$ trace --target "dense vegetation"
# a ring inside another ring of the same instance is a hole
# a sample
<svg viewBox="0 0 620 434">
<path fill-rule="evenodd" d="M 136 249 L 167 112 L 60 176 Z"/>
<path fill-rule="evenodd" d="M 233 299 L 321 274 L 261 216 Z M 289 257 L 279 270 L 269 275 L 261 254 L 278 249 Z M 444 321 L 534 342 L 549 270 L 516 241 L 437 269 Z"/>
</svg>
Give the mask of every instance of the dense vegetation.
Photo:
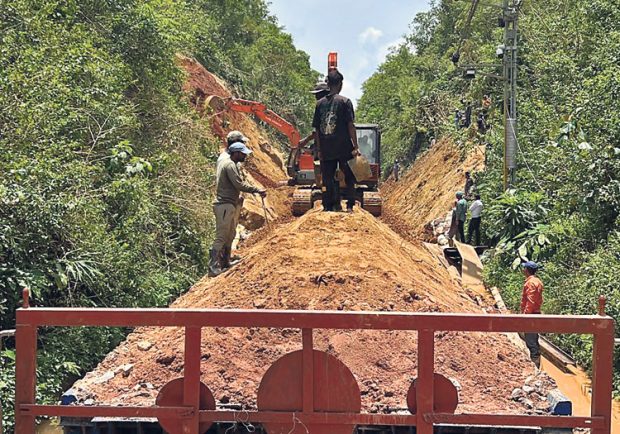
<svg viewBox="0 0 620 434">
<path fill-rule="evenodd" d="M 302 126 L 310 117 L 311 97 L 308 93 L 316 78 L 306 54 L 295 49 L 290 36 L 282 32 L 263 1 L 201 0 L 192 1 L 152 0 L 0 0 L 0 231 L 0 329 L 12 329 L 22 287 L 32 289 L 32 304 L 50 306 L 164 306 L 203 274 L 213 226 L 210 210 L 213 169 L 218 143 L 193 112 L 181 91 L 183 75 L 173 62 L 176 52 L 194 56 L 213 72 L 223 77 L 244 97 L 260 99 Z M 124 337 L 125 330 L 42 330 L 39 344 L 38 397 L 41 403 L 55 401 L 71 376 L 87 370 Z M 3 406 L 5 432 L 12 432 L 14 380 L 14 342 L 10 340 L 0 356 L 0 400 Z"/>
<path fill-rule="evenodd" d="M 396 157 L 411 162 L 433 137 L 450 136 L 465 149 L 479 142 L 487 142 L 487 170 L 475 176 L 487 208 L 483 224 L 487 242 L 495 247 L 486 263 L 486 284 L 499 286 L 512 308 L 518 308 L 523 278 L 515 268 L 521 260 L 527 258 L 541 262 L 545 268 L 541 275 L 546 286 L 544 312 L 563 314 L 594 314 L 599 293 L 608 296 L 608 314 L 620 319 L 620 113 L 617 102 L 620 95 L 620 4 L 612 0 L 525 0 L 520 15 L 519 142 L 517 183 L 505 193 L 502 184 L 503 141 L 502 118 L 502 81 L 479 74 L 475 80 L 465 80 L 449 59 L 458 46 L 469 3 L 443 0 L 434 3 L 430 11 L 417 16 L 405 43 L 397 49 L 366 83 L 359 107 L 361 118 L 384 125 L 385 163 L 389 166 Z M 498 8 L 483 0 L 474 18 L 471 35 L 463 45 L 461 63 L 497 63 L 495 48 L 503 42 L 503 30 L 497 27 Z M 585 367 L 591 366 L 591 338 L 584 336 L 554 336 L 556 340 Z M 495 101 L 490 112 L 491 131 L 483 136 L 477 131 L 475 114 L 485 93 Z M 460 99 L 473 102 L 474 114 L 472 127 L 458 130 L 453 122 L 455 109 L 464 109 Z M 620 358 L 616 357 L 615 389 L 620 394 Z"/>
</svg>

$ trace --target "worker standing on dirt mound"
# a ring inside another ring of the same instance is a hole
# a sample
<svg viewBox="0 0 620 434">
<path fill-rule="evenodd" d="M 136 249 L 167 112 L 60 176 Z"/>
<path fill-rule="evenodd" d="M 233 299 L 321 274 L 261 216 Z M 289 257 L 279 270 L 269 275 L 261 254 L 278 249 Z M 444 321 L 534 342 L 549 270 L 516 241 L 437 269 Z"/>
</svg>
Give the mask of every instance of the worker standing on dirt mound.
<svg viewBox="0 0 620 434">
<path fill-rule="evenodd" d="M 532 261 L 528 261 L 522 264 L 522 268 L 525 276 L 525 280 L 520 308 L 522 314 L 541 314 L 541 308 L 543 301 L 543 293 L 544 287 L 542 281 L 535 275 L 540 268 L 538 264 Z M 540 368 L 540 362 L 541 358 L 540 354 L 539 333 L 525 333 L 525 341 L 529 351 L 531 360 L 533 361 L 537 368 Z"/>
<path fill-rule="evenodd" d="M 306 147 L 311 140 L 314 143 L 311 146 L 313 157 L 315 162 L 319 160 L 319 151 L 316 138 L 317 133 L 314 131 L 299 142 L 298 146 L 301 148 Z M 315 96 L 317 103 L 323 98 L 328 95 L 330 90 L 329 87 L 325 81 L 321 81 L 316 84 L 314 88 L 311 92 Z M 320 166 L 314 165 L 315 172 L 315 179 L 318 181 L 320 178 L 320 172 L 319 174 Z M 326 195 L 325 188 L 322 188 L 322 200 L 324 204 L 326 202 L 325 197 Z"/>
<path fill-rule="evenodd" d="M 238 164 L 243 162 L 253 152 L 242 142 L 235 142 L 228 147 L 229 159 L 224 158 L 218 162 L 216 172 L 216 199 L 214 203 L 214 212 L 216 219 L 216 236 L 210 253 L 209 276 L 215 277 L 230 267 L 232 244 L 235 238 L 241 204 L 240 192 L 260 194 L 262 198 L 266 196 L 266 191 L 246 182 L 242 175 Z"/>
<path fill-rule="evenodd" d="M 335 174 L 338 167 L 344 174 L 346 186 L 347 211 L 352 212 L 355 201 L 355 178 L 348 164 L 349 159 L 358 154 L 357 136 L 354 121 L 354 111 L 352 103 L 349 99 L 339 94 L 342 89 L 343 76 L 338 70 L 334 69 L 328 73 L 327 82 L 331 92 L 319 101 L 316 106 L 313 121 L 316 134 L 316 139 L 320 154 L 322 179 L 326 190 L 323 206 L 325 211 L 335 211 L 340 207 L 340 195 L 336 193 L 336 187 Z"/>
<path fill-rule="evenodd" d="M 465 237 L 464 230 L 467 212 L 467 202 L 464 197 L 463 193 L 459 191 L 456 194 L 457 203 L 456 201 L 456 212 L 457 234 L 460 242 L 465 243 Z"/>
</svg>

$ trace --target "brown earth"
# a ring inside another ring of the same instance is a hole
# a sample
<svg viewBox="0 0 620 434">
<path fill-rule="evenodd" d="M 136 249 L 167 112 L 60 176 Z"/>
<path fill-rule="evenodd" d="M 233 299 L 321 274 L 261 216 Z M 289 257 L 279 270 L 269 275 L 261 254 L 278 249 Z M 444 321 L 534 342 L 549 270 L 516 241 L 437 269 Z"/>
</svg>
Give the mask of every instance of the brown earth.
<svg viewBox="0 0 620 434">
<path fill-rule="evenodd" d="M 413 312 L 480 312 L 480 306 L 452 281 L 444 269 L 437 267 L 436 260 L 422 247 L 409 243 L 369 214 L 359 209 L 352 215 L 314 210 L 305 216 L 276 228 L 243 252 L 245 259 L 237 267 L 214 279 L 204 278 L 173 304 L 171 308 L 225 308 L 394 311 Z M 522 386 L 535 369 L 526 357 L 502 335 L 470 333 L 436 333 L 436 370 L 454 380 L 461 386 L 459 412 L 485 411 L 523 413 L 526 408 L 510 399 L 513 389 Z M 82 401 L 113 405 L 152 404 L 158 391 L 165 383 L 182 374 L 183 356 L 183 331 L 178 328 L 142 328 L 135 331 L 92 372 L 73 386 Z M 349 367 L 359 382 L 365 411 L 385 411 L 406 407 L 405 399 L 407 390 L 416 373 L 416 332 L 345 331 L 316 331 L 315 346 L 338 357 Z M 258 384 L 266 370 L 277 358 L 302 346 L 299 330 L 255 329 L 218 329 L 204 329 L 202 339 L 202 381 L 210 387 L 219 402 L 239 403 L 248 408 L 254 408 Z"/>
<path fill-rule="evenodd" d="M 462 150 L 449 140 L 445 139 L 439 141 L 434 147 L 418 157 L 413 165 L 401 178 L 398 182 L 390 182 L 382 187 L 385 197 L 384 207 L 386 215 L 391 216 L 410 226 L 413 235 L 430 241 L 427 229 L 427 224 L 436 218 L 444 216 L 452 208 L 457 190 L 463 191 L 466 171 L 473 173 L 484 168 L 484 149 L 475 147 L 463 160 Z"/>
<path fill-rule="evenodd" d="M 270 189 L 269 197 L 265 200 L 268 219 L 272 220 L 291 214 L 291 187 L 279 186 L 288 179 L 284 165 L 284 156 L 278 149 L 278 144 L 271 144 L 266 133 L 251 116 L 241 113 L 227 111 L 219 113 L 214 113 L 209 109 L 205 109 L 205 101 L 208 96 L 215 95 L 224 98 L 229 98 L 233 95 L 224 81 L 208 71 L 196 60 L 182 56 L 177 56 L 177 62 L 187 74 L 183 88 L 191 103 L 210 127 L 212 131 L 221 141 L 221 149 L 224 150 L 226 134 L 233 130 L 240 130 L 249 140 L 248 146 L 253 150 L 253 154 L 244 165 L 248 180 L 259 186 Z M 264 224 L 264 213 L 260 197 L 252 195 L 245 195 L 244 207 L 241 217 L 241 223 L 247 228 L 251 230 L 257 229 Z"/>
</svg>

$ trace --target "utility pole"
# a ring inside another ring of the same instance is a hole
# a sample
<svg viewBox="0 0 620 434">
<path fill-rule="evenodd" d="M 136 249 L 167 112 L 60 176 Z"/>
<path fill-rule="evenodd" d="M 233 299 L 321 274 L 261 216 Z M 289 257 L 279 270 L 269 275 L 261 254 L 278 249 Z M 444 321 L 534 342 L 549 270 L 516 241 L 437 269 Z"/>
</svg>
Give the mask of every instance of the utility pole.
<svg viewBox="0 0 620 434">
<path fill-rule="evenodd" d="M 503 0 L 504 45 L 503 64 L 504 88 L 504 156 L 503 185 L 505 190 L 513 186 L 516 180 L 517 156 L 517 129 L 518 125 L 517 100 L 517 75 L 518 69 L 517 65 L 518 23 L 518 10 L 522 0 Z"/>
</svg>

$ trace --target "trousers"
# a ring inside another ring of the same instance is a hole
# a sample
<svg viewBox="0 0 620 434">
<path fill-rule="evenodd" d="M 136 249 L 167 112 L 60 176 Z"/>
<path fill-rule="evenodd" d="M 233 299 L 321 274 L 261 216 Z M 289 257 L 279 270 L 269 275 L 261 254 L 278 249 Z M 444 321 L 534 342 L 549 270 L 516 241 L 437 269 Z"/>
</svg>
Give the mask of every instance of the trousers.
<svg viewBox="0 0 620 434">
<path fill-rule="evenodd" d="M 325 160 L 321 161 L 321 171 L 323 183 L 326 189 L 324 197 L 325 202 L 323 205 L 325 210 L 331 211 L 339 204 L 341 199 L 337 185 L 337 181 L 335 178 L 336 170 L 340 167 L 340 171 L 344 174 L 346 186 L 345 195 L 346 193 L 347 208 L 352 208 L 355 204 L 355 177 L 348 164 L 347 157 L 334 160 Z"/>
<path fill-rule="evenodd" d="M 225 204 L 215 204 L 213 208 L 216 220 L 216 233 L 212 248 L 218 252 L 225 248 L 230 249 L 235 238 L 241 207 L 238 205 L 223 203 Z"/>
<path fill-rule="evenodd" d="M 464 221 L 460 220 L 457 219 L 457 227 L 458 241 L 462 242 L 460 243 L 465 243 L 464 227 L 465 223 Z"/>
<path fill-rule="evenodd" d="M 530 359 L 533 361 L 537 368 L 540 368 L 540 363 L 541 358 L 540 354 L 539 335 L 538 333 L 525 333 L 524 336 L 526 345 L 530 353 Z"/>
<path fill-rule="evenodd" d="M 468 228 L 467 243 L 471 245 L 472 235 L 476 234 L 475 235 L 475 239 L 476 241 L 475 245 L 478 246 L 480 245 L 480 231 L 481 217 L 475 217 L 470 220 Z"/>
</svg>

